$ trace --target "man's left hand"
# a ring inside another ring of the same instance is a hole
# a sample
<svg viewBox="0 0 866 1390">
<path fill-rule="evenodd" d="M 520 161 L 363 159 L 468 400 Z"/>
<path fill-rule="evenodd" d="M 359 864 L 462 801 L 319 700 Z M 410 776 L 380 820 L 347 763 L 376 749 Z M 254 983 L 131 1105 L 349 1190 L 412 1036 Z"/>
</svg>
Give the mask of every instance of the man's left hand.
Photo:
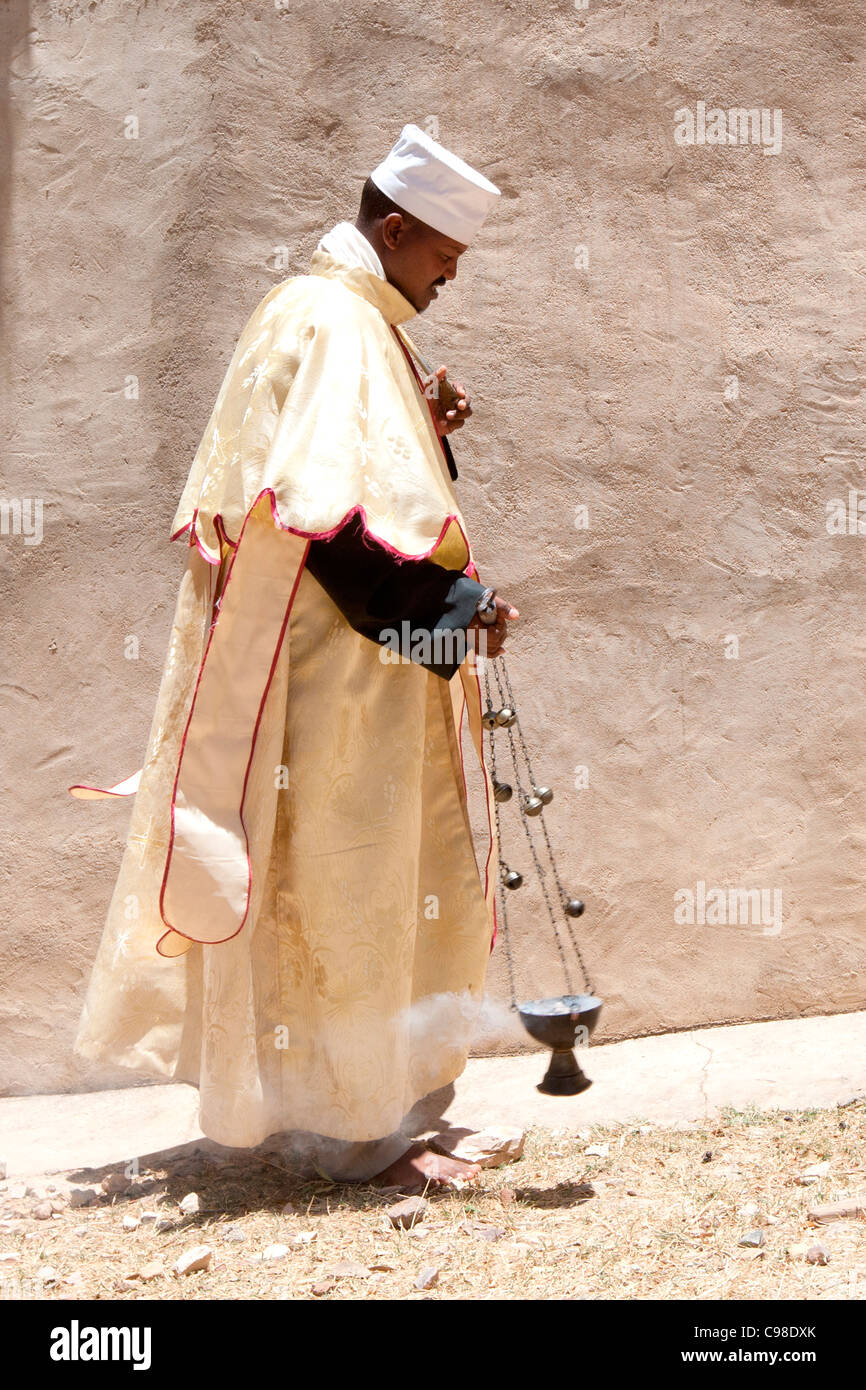
<svg viewBox="0 0 866 1390">
<path fill-rule="evenodd" d="M 447 374 L 447 368 L 441 365 L 434 374 L 425 381 L 425 393 L 430 401 L 435 425 L 440 436 L 449 434 L 462 427 L 465 421 L 472 413 L 471 405 L 466 392 L 462 385 L 456 381 L 451 383 L 459 398 L 447 411 L 443 410 L 442 404 L 436 393 L 436 382 L 442 380 Z"/>
<path fill-rule="evenodd" d="M 496 624 L 483 624 L 477 615 L 468 625 L 467 632 L 471 634 L 469 643 L 480 656 L 493 658 L 501 654 L 508 633 L 507 624 L 519 617 L 519 611 L 499 596 L 495 596 Z"/>
</svg>

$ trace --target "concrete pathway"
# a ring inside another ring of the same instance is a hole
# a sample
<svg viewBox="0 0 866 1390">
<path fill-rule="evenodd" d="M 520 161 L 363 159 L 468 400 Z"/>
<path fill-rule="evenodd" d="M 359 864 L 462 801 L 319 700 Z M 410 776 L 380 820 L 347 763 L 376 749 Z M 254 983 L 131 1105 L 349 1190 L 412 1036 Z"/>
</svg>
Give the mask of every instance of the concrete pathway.
<svg viewBox="0 0 866 1390">
<path fill-rule="evenodd" d="M 714 1117 L 722 1107 L 796 1110 L 834 1106 L 866 1093 L 866 1011 L 853 1014 L 711 1028 L 624 1041 L 580 1050 L 579 1060 L 594 1086 L 575 1098 L 551 1098 L 534 1089 L 546 1069 L 547 1052 L 471 1060 L 453 1088 L 416 1108 L 414 1132 L 420 1133 L 445 1115 L 448 1124 L 479 1128 L 492 1122 L 578 1129 L 594 1123 L 633 1122 L 680 1127 Z M 200 1141 L 203 1137 L 197 1123 L 197 1090 L 187 1085 L 141 1085 L 113 1091 L 0 1099 L 0 1155 L 11 1178 L 102 1166 Z"/>
</svg>

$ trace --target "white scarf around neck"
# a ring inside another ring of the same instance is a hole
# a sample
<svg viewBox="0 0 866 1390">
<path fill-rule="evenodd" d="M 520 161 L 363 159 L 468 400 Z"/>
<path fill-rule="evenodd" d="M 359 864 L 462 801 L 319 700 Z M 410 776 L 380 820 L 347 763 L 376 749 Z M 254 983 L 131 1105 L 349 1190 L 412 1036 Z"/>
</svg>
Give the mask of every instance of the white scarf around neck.
<svg viewBox="0 0 866 1390">
<path fill-rule="evenodd" d="M 371 272 L 383 279 L 386 279 L 381 262 L 373 247 L 363 234 L 350 222 L 342 221 L 332 228 L 319 242 L 316 250 L 322 250 L 348 265 L 361 268 Z"/>
</svg>

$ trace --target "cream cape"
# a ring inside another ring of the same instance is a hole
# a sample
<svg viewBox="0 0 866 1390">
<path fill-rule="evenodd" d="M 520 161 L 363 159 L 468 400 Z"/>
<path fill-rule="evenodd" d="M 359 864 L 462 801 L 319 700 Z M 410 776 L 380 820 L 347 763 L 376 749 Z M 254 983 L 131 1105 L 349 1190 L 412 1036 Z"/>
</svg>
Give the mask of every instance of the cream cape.
<svg viewBox="0 0 866 1390">
<path fill-rule="evenodd" d="M 199 1084 L 204 1132 L 228 1144 L 252 1144 L 279 1128 L 304 1128 L 346 1139 L 380 1138 L 394 1129 L 417 1097 L 454 1079 L 465 1063 L 492 938 L 495 850 L 493 826 L 482 889 L 471 844 L 459 739 L 464 709 L 481 756 L 480 689 L 469 661 L 447 683 L 413 663 L 383 664 L 378 646 L 355 633 L 303 565 L 310 537 L 330 534 L 354 513 L 398 556 L 427 557 L 449 568 L 473 568 L 466 533 L 426 399 L 394 327 L 415 312 L 393 285 L 318 251 L 307 275 L 285 282 L 265 297 L 243 331 L 183 493 L 171 534 L 189 537 L 188 556 L 144 768 L 111 789 L 76 787 L 79 796 L 136 794 L 129 835 L 75 1043 L 80 1054 Z"/>
</svg>

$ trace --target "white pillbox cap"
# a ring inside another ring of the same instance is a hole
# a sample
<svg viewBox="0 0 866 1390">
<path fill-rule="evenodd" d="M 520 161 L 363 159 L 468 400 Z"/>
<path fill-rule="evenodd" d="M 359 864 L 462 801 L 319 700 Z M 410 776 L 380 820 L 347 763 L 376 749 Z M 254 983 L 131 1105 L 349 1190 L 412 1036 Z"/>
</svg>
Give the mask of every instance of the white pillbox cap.
<svg viewBox="0 0 866 1390">
<path fill-rule="evenodd" d="M 398 206 L 455 241 L 468 245 L 501 192 L 496 186 L 413 124 L 407 124 L 388 155 L 372 173 L 371 178 L 378 188 Z"/>
</svg>

